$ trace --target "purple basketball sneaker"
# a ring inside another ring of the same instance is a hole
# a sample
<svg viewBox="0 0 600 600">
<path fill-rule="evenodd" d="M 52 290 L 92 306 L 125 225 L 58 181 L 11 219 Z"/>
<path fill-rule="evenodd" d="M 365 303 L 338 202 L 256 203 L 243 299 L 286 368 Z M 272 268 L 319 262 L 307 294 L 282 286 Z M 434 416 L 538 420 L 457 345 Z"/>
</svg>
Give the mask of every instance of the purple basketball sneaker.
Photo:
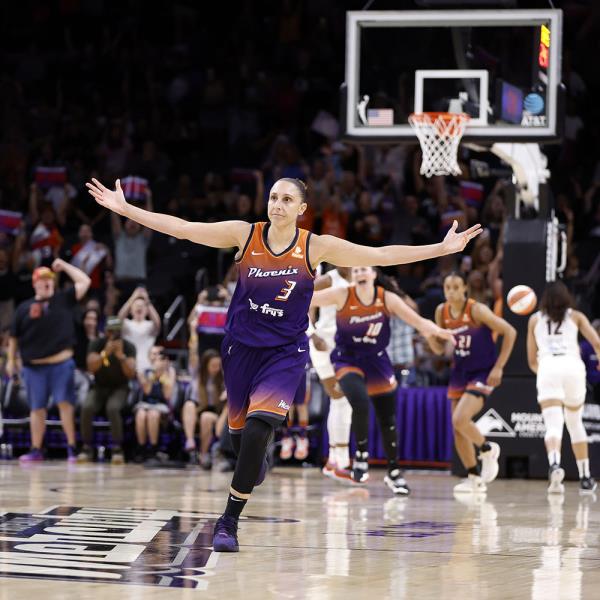
<svg viewBox="0 0 600 600">
<path fill-rule="evenodd" d="M 39 462 L 44 461 L 44 456 L 41 449 L 36 448 L 32 448 L 29 452 L 19 457 L 19 461 L 22 463 Z"/>
<path fill-rule="evenodd" d="M 222 515 L 216 522 L 213 535 L 213 548 L 215 552 L 239 552 L 239 546 L 237 536 L 238 521 L 233 517 Z"/>
</svg>

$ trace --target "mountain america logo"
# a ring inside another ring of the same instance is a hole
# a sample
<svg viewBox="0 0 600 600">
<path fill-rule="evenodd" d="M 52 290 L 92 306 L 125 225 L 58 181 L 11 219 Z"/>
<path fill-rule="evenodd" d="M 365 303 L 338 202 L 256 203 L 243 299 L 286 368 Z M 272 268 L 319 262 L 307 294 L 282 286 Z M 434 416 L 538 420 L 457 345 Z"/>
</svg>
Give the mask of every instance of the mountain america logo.
<svg viewBox="0 0 600 600">
<path fill-rule="evenodd" d="M 514 430 L 494 409 L 490 408 L 475 422 L 478 428 L 484 436 L 495 437 L 505 437 L 514 438 L 518 436 Z"/>
<path fill-rule="evenodd" d="M 111 508 L 59 506 L 36 513 L 6 513 L 0 516 L 0 577 L 7 577 L 156 586 L 167 588 L 189 588 L 205 591 L 215 570 L 219 554 L 212 551 L 212 533 L 218 514 L 160 509 Z M 254 517 L 245 517 L 249 521 L 260 521 L 273 523 L 294 523 L 298 520 Z"/>
</svg>

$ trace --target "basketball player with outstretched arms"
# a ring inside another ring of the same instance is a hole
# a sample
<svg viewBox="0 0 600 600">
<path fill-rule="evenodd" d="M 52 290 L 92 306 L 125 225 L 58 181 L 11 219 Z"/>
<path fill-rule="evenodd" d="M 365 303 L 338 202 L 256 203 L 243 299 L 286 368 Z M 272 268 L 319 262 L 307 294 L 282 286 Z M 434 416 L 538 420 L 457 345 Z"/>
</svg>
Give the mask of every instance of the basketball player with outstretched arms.
<svg viewBox="0 0 600 600">
<path fill-rule="evenodd" d="M 86 184 L 90 193 L 100 205 L 150 228 L 174 237 L 217 248 L 237 247 L 236 261 L 239 267 L 239 280 L 229 308 L 226 335 L 222 345 L 223 366 L 228 400 L 228 417 L 234 448 L 238 457 L 224 514 L 216 521 L 212 546 L 216 551 L 235 552 L 239 550 L 237 531 L 239 517 L 255 486 L 262 482 L 266 469 L 265 452 L 275 427 L 284 421 L 305 370 L 308 354 L 307 330 L 309 305 L 312 297 L 315 269 L 322 261 L 339 266 L 391 265 L 425 260 L 463 250 L 468 242 L 481 232 L 480 224 L 458 233 L 456 221 L 442 242 L 430 245 L 370 247 L 358 245 L 330 235 L 315 235 L 297 227 L 297 218 L 307 210 L 306 187 L 300 180 L 286 178 L 276 181 L 270 191 L 267 210 L 268 222 L 253 223 L 234 221 L 209 223 L 189 222 L 174 216 L 150 212 L 126 203 L 119 180 L 113 192 L 95 179 Z"/>
</svg>

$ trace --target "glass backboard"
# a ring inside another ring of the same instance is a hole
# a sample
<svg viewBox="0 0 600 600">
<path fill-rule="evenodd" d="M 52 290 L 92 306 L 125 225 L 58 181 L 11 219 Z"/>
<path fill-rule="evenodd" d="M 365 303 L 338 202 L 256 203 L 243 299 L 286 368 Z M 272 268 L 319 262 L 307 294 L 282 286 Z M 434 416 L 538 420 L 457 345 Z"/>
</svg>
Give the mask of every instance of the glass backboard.
<svg viewBox="0 0 600 600">
<path fill-rule="evenodd" d="M 562 11 L 536 10 L 360 11 L 347 13 L 346 78 L 344 105 L 345 136 L 350 139 L 403 141 L 416 139 L 407 119 L 411 112 L 465 112 L 471 117 L 463 139 L 483 142 L 506 141 L 525 142 L 558 140 L 561 134 L 562 95 L 560 82 L 561 62 Z"/>
</svg>

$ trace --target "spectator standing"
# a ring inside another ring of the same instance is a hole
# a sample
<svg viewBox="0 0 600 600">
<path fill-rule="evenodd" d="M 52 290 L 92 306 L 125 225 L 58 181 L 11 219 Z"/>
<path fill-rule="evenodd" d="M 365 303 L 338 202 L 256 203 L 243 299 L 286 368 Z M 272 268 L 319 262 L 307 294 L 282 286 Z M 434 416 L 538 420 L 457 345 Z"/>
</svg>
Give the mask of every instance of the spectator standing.
<svg viewBox="0 0 600 600">
<path fill-rule="evenodd" d="M 152 367 L 150 360 L 150 351 L 160 330 L 161 322 L 160 317 L 150 300 L 147 290 L 142 287 L 138 287 L 120 310 L 118 314 L 119 319 L 123 320 L 123 337 L 135 346 L 137 354 L 137 368 L 139 373 L 143 373 Z"/>
<path fill-rule="evenodd" d="M 75 327 L 73 313 L 78 301 L 87 293 L 91 279 L 82 271 L 60 259 L 55 259 L 51 269 L 42 266 L 34 270 L 32 280 L 36 296 L 18 305 L 12 324 L 7 366 L 9 376 L 16 375 L 16 356 L 18 347 L 23 364 L 23 374 L 30 410 L 31 451 L 20 457 L 22 461 L 40 461 L 44 459 L 42 447 L 46 424 L 47 407 L 50 397 L 58 407 L 62 426 L 67 439 L 69 461 L 76 461 L 74 410 L 75 398 L 74 379 L 75 363 L 73 359 L 75 340 Z M 65 291 L 56 291 L 56 273 L 66 272 L 75 286 Z"/>
<path fill-rule="evenodd" d="M 151 230 L 144 228 L 134 221 L 127 219 L 123 225 L 120 216 L 115 213 L 111 213 L 111 225 L 114 242 L 115 262 L 115 278 L 118 286 L 125 296 L 137 286 L 146 282 L 147 274 L 147 251 L 151 236 Z M 152 197 L 149 189 L 147 189 L 145 206 L 146 210 L 152 210 Z"/>
<path fill-rule="evenodd" d="M 91 279 L 90 292 L 93 292 L 95 296 L 100 296 L 102 285 L 102 271 L 106 268 L 112 267 L 112 258 L 109 250 L 105 245 L 94 240 L 92 228 L 89 224 L 82 224 L 79 228 L 78 235 L 79 241 L 71 247 L 71 264 L 79 268 L 88 274 Z"/>
<path fill-rule="evenodd" d="M 219 349 L 225 334 L 225 328 L 227 312 L 230 299 L 228 290 L 222 285 L 210 286 L 198 294 L 197 302 L 190 315 L 189 322 L 192 327 L 195 322 L 195 332 L 198 344 L 198 355 L 200 356 L 206 349 Z"/>
<path fill-rule="evenodd" d="M 93 417 L 103 410 L 109 420 L 113 445 L 111 460 L 111 464 L 123 464 L 124 460 L 122 447 L 123 437 L 123 426 L 122 411 L 126 404 L 129 389 L 128 382 L 136 376 L 136 350 L 133 344 L 122 338 L 122 321 L 116 317 L 108 317 L 106 325 L 106 336 L 90 341 L 87 357 L 87 368 L 94 376 L 94 384 L 88 394 L 81 411 L 81 433 L 83 444 L 82 452 L 77 456 L 77 462 L 84 463 L 92 460 Z"/>
</svg>

